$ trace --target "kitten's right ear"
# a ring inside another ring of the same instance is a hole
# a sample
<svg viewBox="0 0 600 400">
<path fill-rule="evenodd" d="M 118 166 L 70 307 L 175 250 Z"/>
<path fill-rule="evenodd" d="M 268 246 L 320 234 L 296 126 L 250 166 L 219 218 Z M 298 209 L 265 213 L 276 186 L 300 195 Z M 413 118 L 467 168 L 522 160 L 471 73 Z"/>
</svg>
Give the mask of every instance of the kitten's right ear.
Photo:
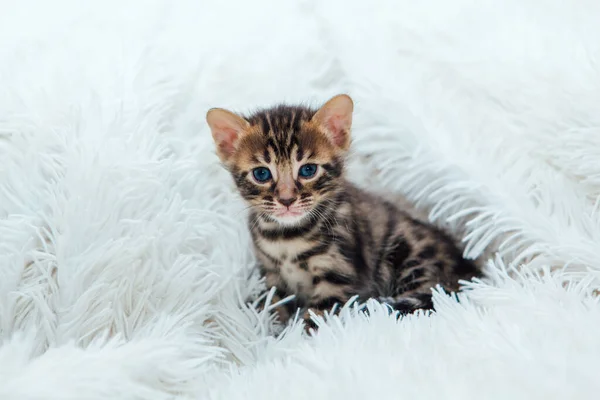
<svg viewBox="0 0 600 400">
<path fill-rule="evenodd" d="M 350 144 L 350 131 L 352 123 L 353 103 L 352 99 L 348 95 L 342 94 L 333 97 L 322 106 L 315 114 L 312 119 L 324 129 L 332 143 L 340 149 L 347 151 Z"/>
<path fill-rule="evenodd" d="M 212 136 L 217 148 L 217 153 L 219 157 L 223 162 L 227 162 L 235 152 L 240 137 L 250 126 L 249 122 L 236 114 L 224 109 L 214 108 L 207 111 L 206 120 L 211 130 Z"/>
</svg>

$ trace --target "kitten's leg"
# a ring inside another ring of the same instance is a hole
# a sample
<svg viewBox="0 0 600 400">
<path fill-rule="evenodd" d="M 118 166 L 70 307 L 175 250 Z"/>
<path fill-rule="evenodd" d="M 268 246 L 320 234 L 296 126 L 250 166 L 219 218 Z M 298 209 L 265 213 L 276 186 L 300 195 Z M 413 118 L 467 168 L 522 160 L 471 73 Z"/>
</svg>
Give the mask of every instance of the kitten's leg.
<svg viewBox="0 0 600 400">
<path fill-rule="evenodd" d="M 261 271 L 266 280 L 267 290 L 263 294 L 264 298 L 259 305 L 259 309 L 262 310 L 265 308 L 268 297 L 268 294 L 271 290 L 271 288 L 275 288 L 275 292 L 269 304 L 269 307 L 281 301 L 289 296 L 290 294 L 285 288 L 284 281 L 283 283 L 279 274 L 272 271 L 261 269 Z M 275 307 L 273 310 L 280 322 L 286 324 L 294 313 L 297 307 L 296 300 L 294 299 L 286 301 L 286 302 Z"/>
<path fill-rule="evenodd" d="M 418 310 L 434 310 L 431 289 L 442 282 L 440 278 L 442 274 L 440 263 L 424 260 L 412 254 L 405 254 L 403 258 L 395 257 L 391 266 L 393 272 L 391 296 L 384 297 L 380 297 L 379 301 L 387 304 L 402 315 L 410 314 Z"/>
<path fill-rule="evenodd" d="M 280 302 L 290 294 L 284 289 L 284 284 L 281 280 L 280 275 L 271 271 L 266 271 L 261 268 L 261 272 L 265 279 L 267 288 L 260 297 L 264 297 L 259 304 L 257 308 L 261 311 L 268 305 L 266 303 L 269 298 L 269 292 L 275 287 L 275 291 L 268 306 L 269 307 Z M 273 310 L 279 321 L 284 324 L 288 322 L 293 311 L 296 307 L 294 300 L 288 301 L 275 307 Z"/>
<path fill-rule="evenodd" d="M 389 305 L 401 315 L 410 314 L 418 310 L 433 310 L 432 294 L 422 293 L 417 293 L 413 294 L 409 294 L 403 295 L 403 294 L 393 297 L 380 297 L 378 300 Z"/>
<path fill-rule="evenodd" d="M 317 326 L 311 317 L 311 313 L 317 316 L 323 316 L 327 312 L 331 314 L 335 314 L 346 302 L 348 300 L 343 300 L 338 297 L 329 297 L 324 299 L 312 302 L 309 305 L 302 315 L 304 322 L 305 331 L 309 332 L 312 329 L 316 330 Z"/>
<path fill-rule="evenodd" d="M 425 260 L 412 256 L 402 261 L 399 267 L 393 267 L 395 270 L 393 284 L 392 296 L 384 297 L 380 297 L 379 301 L 387 304 L 402 315 L 409 314 L 419 310 L 434 310 L 431 289 L 439 284 L 443 284 L 444 268 L 445 262 L 438 260 Z"/>
<path fill-rule="evenodd" d="M 285 303 L 278 305 L 272 310 L 277 316 L 277 318 L 281 323 L 286 324 L 292 316 L 293 312 L 297 307 L 296 303 L 293 299 L 285 302 Z M 269 307 L 280 302 L 289 296 L 282 289 L 277 288 L 269 303 Z M 260 311 L 264 310 L 268 298 L 268 294 L 271 289 L 268 289 L 263 293 L 264 299 L 258 304 L 257 309 Z"/>
</svg>

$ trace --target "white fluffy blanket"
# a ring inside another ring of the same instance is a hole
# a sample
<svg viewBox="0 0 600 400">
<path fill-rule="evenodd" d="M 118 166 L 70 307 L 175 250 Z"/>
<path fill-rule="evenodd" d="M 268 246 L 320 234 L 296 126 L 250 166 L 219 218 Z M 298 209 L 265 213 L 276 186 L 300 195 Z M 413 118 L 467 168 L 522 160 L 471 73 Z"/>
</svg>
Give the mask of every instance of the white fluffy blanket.
<svg viewBox="0 0 600 400">
<path fill-rule="evenodd" d="M 0 25 L 0 399 L 454 399 L 593 399 L 599 394 L 600 308 L 594 294 L 600 265 L 600 2 L 591 0 L 403 0 L 199 1 L 135 0 L 76 1 L 2 1 Z M 340 318 L 323 321 L 316 337 L 304 336 L 298 323 L 275 340 L 272 320 L 245 304 L 245 299 L 259 292 L 264 284 L 250 272 L 253 262 L 242 204 L 227 174 L 218 164 L 204 118 L 207 108 L 217 105 L 242 111 L 284 100 L 319 103 L 340 92 L 352 94 L 356 106 L 351 178 L 370 187 L 404 195 L 464 240 L 467 255 L 487 259 L 488 280 L 472 283 L 459 304 L 443 292 L 436 295 L 437 314 L 411 316 L 398 322 L 383 313 L 378 303 L 369 304 L 371 318 L 346 307 Z"/>
</svg>

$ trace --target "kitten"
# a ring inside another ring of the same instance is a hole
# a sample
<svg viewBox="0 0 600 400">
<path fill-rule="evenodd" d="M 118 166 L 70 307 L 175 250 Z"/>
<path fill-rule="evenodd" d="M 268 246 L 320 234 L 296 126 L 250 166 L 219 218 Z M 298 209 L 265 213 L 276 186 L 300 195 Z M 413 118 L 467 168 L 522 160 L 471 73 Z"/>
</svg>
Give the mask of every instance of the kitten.
<svg viewBox="0 0 600 400">
<path fill-rule="evenodd" d="M 296 307 L 303 308 L 306 327 L 311 326 L 308 308 L 319 315 L 337 304 L 342 305 L 355 294 L 361 299 L 378 298 L 405 314 L 420 309 L 433 309 L 431 288 L 438 284 L 451 291 L 458 290 L 458 279 L 469 279 L 480 274 L 476 265 L 463 257 L 451 238 L 435 227 L 414 219 L 394 204 L 355 186 L 345 178 L 344 159 L 349 149 L 353 102 L 348 95 L 337 95 L 317 110 L 298 106 L 279 105 L 244 117 L 222 109 L 209 109 L 207 117 L 219 158 L 231 174 L 240 193 L 250 207 L 249 225 L 253 239 L 255 252 L 268 287 L 276 287 L 279 297 L 295 294 L 295 303 L 289 303 L 286 310 L 279 310 L 280 317 L 285 320 Z"/>
</svg>

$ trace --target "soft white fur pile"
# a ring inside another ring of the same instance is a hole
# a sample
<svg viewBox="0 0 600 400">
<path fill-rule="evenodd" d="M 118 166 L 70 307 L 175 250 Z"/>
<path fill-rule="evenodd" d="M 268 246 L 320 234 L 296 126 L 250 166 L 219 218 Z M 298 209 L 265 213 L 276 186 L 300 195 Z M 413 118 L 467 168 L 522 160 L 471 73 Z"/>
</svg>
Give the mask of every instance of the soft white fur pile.
<svg viewBox="0 0 600 400">
<path fill-rule="evenodd" d="M 593 0 L 430 0 L 226 1 L 106 0 L 102 2 L 23 0 L 1 3 L 0 26 L 0 399 L 436 399 L 595 399 L 599 392 L 600 308 L 592 292 L 600 286 L 600 3 Z M 397 322 L 385 314 L 378 303 L 369 303 L 370 317 L 346 307 L 339 318 L 323 322 L 316 337 L 306 337 L 297 323 L 276 340 L 271 334 L 278 325 L 244 303 L 264 285 L 251 271 L 253 262 L 243 205 L 224 170 L 218 164 L 203 116 L 213 105 L 243 111 L 281 101 L 319 103 L 342 91 L 353 95 L 356 107 L 351 178 L 371 188 L 404 195 L 465 241 L 467 256 L 484 256 L 489 276 L 484 282 L 473 282 L 459 304 L 444 293 L 436 293 L 437 314 L 412 316 Z"/>
</svg>

